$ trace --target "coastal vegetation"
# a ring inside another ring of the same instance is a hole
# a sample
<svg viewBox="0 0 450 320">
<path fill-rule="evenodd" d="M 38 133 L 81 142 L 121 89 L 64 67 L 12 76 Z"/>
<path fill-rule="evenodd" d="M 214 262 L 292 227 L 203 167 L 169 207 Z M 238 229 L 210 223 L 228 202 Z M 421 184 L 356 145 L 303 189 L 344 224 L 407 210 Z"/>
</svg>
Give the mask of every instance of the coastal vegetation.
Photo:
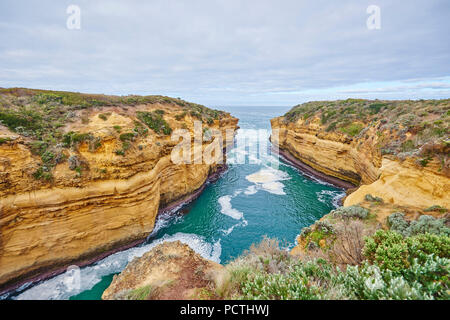
<svg viewBox="0 0 450 320">
<path fill-rule="evenodd" d="M 180 120 L 189 113 L 197 119 L 209 124 L 224 117 L 227 113 L 210 109 L 198 104 L 187 102 L 181 99 L 154 95 L 155 96 L 115 96 L 95 94 L 85 94 L 72 92 L 17 88 L 0 88 L 0 124 L 24 138 L 32 153 L 41 158 L 41 165 L 32 175 L 35 179 L 47 182 L 51 182 L 53 178 L 52 172 L 55 166 L 68 158 L 66 150 L 70 148 L 75 149 L 82 143 L 88 143 L 89 151 L 94 152 L 102 146 L 102 141 L 92 133 L 67 131 L 65 127 L 80 120 L 84 124 L 90 123 L 89 111 L 111 107 L 129 108 L 144 105 L 169 104 L 180 108 L 182 117 L 176 117 Z M 122 147 L 116 150 L 114 154 L 123 156 L 131 146 L 135 136 L 146 136 L 149 129 L 157 134 L 168 135 L 172 132 L 172 128 L 164 118 L 164 110 L 158 109 L 151 112 L 143 111 L 137 111 L 133 133 L 128 132 L 122 133 L 122 128 L 118 125 L 114 125 L 114 129 L 120 136 Z M 100 112 L 97 117 L 106 122 L 111 117 L 111 112 Z M 0 137 L 0 145 L 12 141 L 10 137 Z"/>
<path fill-rule="evenodd" d="M 226 266 L 229 277 L 215 289 L 220 297 L 228 299 L 389 299 L 449 299 L 450 236 L 449 236 L 448 219 L 422 215 L 418 220 L 406 221 L 403 213 L 393 213 L 388 217 L 387 225 L 382 226 L 375 220 L 375 210 L 354 206 L 335 210 L 313 226 L 303 229 L 299 239 L 299 245 L 303 246 L 304 251 L 298 255 L 289 254 L 285 249 L 281 249 L 278 240 L 265 238 L 260 244 L 254 245 L 241 256 Z"/>
<path fill-rule="evenodd" d="M 417 156 L 421 165 L 425 168 L 433 156 L 445 162 L 450 151 L 450 141 L 448 140 L 450 120 L 450 99 L 434 100 L 380 100 L 348 99 L 336 101 L 317 101 L 304 103 L 296 106 L 284 115 L 284 121 L 291 123 L 301 120 L 306 124 L 316 121 L 320 124 L 324 132 L 337 132 L 352 138 L 363 140 L 368 138 L 367 131 L 373 128 L 378 136 L 378 146 L 382 155 L 392 155 L 401 158 L 412 156 Z"/>
</svg>

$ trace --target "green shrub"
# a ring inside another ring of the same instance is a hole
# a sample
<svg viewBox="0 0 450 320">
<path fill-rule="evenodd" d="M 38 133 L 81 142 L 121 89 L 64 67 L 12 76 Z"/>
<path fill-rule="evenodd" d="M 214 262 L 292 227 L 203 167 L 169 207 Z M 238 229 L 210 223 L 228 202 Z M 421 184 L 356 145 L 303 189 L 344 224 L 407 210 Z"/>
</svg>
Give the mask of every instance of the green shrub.
<svg viewBox="0 0 450 320">
<path fill-rule="evenodd" d="M 145 137 L 148 135 L 148 129 L 144 127 L 144 126 L 141 122 L 137 121 L 135 121 L 135 126 L 133 130 L 137 135 Z"/>
<path fill-rule="evenodd" d="M 154 290 L 152 286 L 148 285 L 143 287 L 132 290 L 126 293 L 125 298 L 125 300 L 146 300 Z"/>
<path fill-rule="evenodd" d="M 79 133 L 71 131 L 71 132 L 64 134 L 63 137 L 62 142 L 64 146 L 68 148 L 72 146 L 75 146 L 83 142 L 91 140 L 94 138 L 90 133 Z"/>
<path fill-rule="evenodd" d="M 442 234 L 450 236 L 450 229 L 445 224 L 445 219 L 437 219 L 431 216 L 426 215 L 422 215 L 415 221 L 409 222 L 404 219 L 404 214 L 400 213 L 394 213 L 389 216 L 387 220 L 390 230 L 397 232 L 405 236 L 410 236 L 427 233 L 436 234 Z"/>
<path fill-rule="evenodd" d="M 337 122 L 332 122 L 326 129 L 327 133 L 328 132 L 335 130 L 337 126 Z"/>
<path fill-rule="evenodd" d="M 437 205 L 432 205 L 434 206 L 429 207 L 423 210 L 426 212 L 437 211 L 442 213 L 446 213 L 447 211 L 447 209 L 441 206 Z"/>
<path fill-rule="evenodd" d="M 353 137 L 359 134 L 363 128 L 363 127 L 361 124 L 357 123 L 353 123 L 341 128 L 340 127 L 340 131 L 347 134 L 352 137 Z"/>
<path fill-rule="evenodd" d="M 409 257 L 407 244 L 401 234 L 395 232 L 379 230 L 372 236 L 365 239 L 365 246 L 363 250 L 363 253 L 370 263 L 377 264 L 382 269 L 389 269 L 395 271 L 399 271 L 409 266 L 408 256 Z"/>
<path fill-rule="evenodd" d="M 415 146 L 414 142 L 411 140 L 406 140 L 406 141 L 402 143 L 401 147 L 401 151 L 403 152 L 407 152 L 415 150 L 416 147 Z"/>
<path fill-rule="evenodd" d="M 444 234 L 450 237 L 450 230 L 445 224 L 445 219 L 437 219 L 431 216 L 425 215 L 421 215 L 418 220 L 411 222 L 409 227 L 405 235 L 414 235 L 426 233 L 439 234 Z"/>
<path fill-rule="evenodd" d="M 148 126 L 151 129 L 157 133 L 161 133 L 162 132 L 163 134 L 168 135 L 172 132 L 172 130 L 168 124 L 163 118 L 161 114 L 154 113 L 150 112 L 137 112 L 137 115 L 138 119 Z"/>
<path fill-rule="evenodd" d="M 419 262 L 424 260 L 425 256 L 429 255 L 433 255 L 444 258 L 449 258 L 450 252 L 450 238 L 446 235 L 439 235 L 426 233 L 404 238 L 401 234 L 392 231 L 378 230 L 374 235 L 365 239 L 365 245 L 363 253 L 369 262 L 377 265 L 384 270 L 388 269 L 395 273 L 401 273 L 403 269 L 408 268 L 414 259 L 418 259 Z"/>
<path fill-rule="evenodd" d="M 382 198 L 378 197 L 375 196 L 375 197 L 370 194 L 366 194 L 364 198 L 366 201 L 378 203 L 382 203 L 384 202 Z"/>
<path fill-rule="evenodd" d="M 319 288 L 312 284 L 308 280 L 309 272 L 313 263 L 312 262 L 307 264 L 304 266 L 295 266 L 288 274 L 268 274 L 261 272 L 253 273 L 249 273 L 247 279 L 241 282 L 242 298 L 252 300 L 304 300 L 319 299 Z M 319 277 L 317 273 L 313 276 Z"/>
<path fill-rule="evenodd" d="M 395 231 L 404 235 L 406 234 L 406 230 L 407 230 L 409 226 L 409 222 L 404 219 L 404 213 L 398 212 L 391 214 L 387 219 L 387 223 L 390 228 L 390 230 Z"/>
<path fill-rule="evenodd" d="M 335 231 L 333 226 L 327 221 L 318 221 L 314 224 L 316 225 L 316 230 L 320 231 L 326 234 L 333 234 Z"/>
<path fill-rule="evenodd" d="M 33 179 L 40 180 L 51 181 L 53 178 L 53 176 L 51 172 L 49 172 L 47 167 L 42 166 L 40 167 L 31 175 L 35 178 Z"/>
<path fill-rule="evenodd" d="M 123 142 L 127 141 L 131 141 L 134 140 L 134 136 L 135 137 L 133 133 L 125 133 L 120 135 L 120 140 Z"/>
<path fill-rule="evenodd" d="M 41 129 L 42 125 L 41 122 L 42 118 L 37 112 L 30 110 L 24 110 L 23 109 L 21 113 L 17 113 L 13 111 L 4 111 L 0 111 L 0 122 L 11 130 L 16 132 L 19 127 L 26 130 L 33 131 Z"/>
<path fill-rule="evenodd" d="M 348 266 L 346 272 L 340 273 L 335 281 L 340 284 L 341 290 L 344 296 L 351 299 L 396 300 L 422 300 L 441 299 L 448 300 L 449 296 L 448 292 L 449 286 L 448 277 L 449 259 L 428 255 L 423 263 L 419 263 L 417 259 L 413 260 L 411 266 L 403 270 L 402 274 L 394 274 L 391 270 L 381 269 L 376 265 L 371 265 L 366 262 L 361 266 Z"/>
<path fill-rule="evenodd" d="M 106 121 L 111 114 L 112 113 L 101 113 L 103 114 L 99 114 L 98 117 L 103 120 Z"/>
<path fill-rule="evenodd" d="M 0 138 L 0 145 L 8 142 L 12 141 L 11 138 L 7 137 L 5 138 Z"/>
<path fill-rule="evenodd" d="M 362 207 L 357 205 L 352 205 L 354 206 L 345 207 L 341 207 L 334 210 L 329 213 L 334 217 L 339 218 L 353 218 L 366 219 L 368 216 L 370 212 L 368 209 Z"/>
<path fill-rule="evenodd" d="M 369 104 L 369 109 L 371 114 L 375 114 L 379 113 L 382 108 L 386 106 L 386 104 L 382 103 L 374 103 L 370 105 Z"/>
<path fill-rule="evenodd" d="M 115 153 L 117 155 L 124 156 L 125 155 L 125 151 L 121 149 L 120 150 L 116 150 Z"/>
</svg>

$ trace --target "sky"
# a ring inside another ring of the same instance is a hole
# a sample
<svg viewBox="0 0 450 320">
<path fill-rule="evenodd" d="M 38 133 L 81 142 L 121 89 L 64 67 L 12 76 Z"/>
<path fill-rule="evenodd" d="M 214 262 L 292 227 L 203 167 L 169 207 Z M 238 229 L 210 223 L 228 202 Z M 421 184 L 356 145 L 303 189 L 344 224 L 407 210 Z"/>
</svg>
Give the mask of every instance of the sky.
<svg viewBox="0 0 450 320">
<path fill-rule="evenodd" d="M 38 1 L 2 0 L 0 4 L 0 87 L 21 87 L 123 95 L 134 94 L 146 95 L 157 94 L 176 97 L 210 106 L 292 106 L 306 101 L 354 98 L 385 99 L 429 99 L 450 98 L 450 1 L 446 0 L 382 0 L 308 0 L 150 0 L 146 1 L 130 0 L 42 0 Z M 379 7 L 379 29 L 369 28 L 366 22 L 374 15 L 366 10 L 372 5 Z M 72 4 L 79 8 L 79 18 L 67 10 Z"/>
</svg>

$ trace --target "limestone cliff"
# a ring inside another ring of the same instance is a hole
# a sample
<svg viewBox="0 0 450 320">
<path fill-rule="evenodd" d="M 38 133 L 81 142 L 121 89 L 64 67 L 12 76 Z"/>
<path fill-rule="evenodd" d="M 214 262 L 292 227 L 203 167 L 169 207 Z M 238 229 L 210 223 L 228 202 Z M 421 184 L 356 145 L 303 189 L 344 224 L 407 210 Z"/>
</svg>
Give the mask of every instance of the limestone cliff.
<svg viewBox="0 0 450 320">
<path fill-rule="evenodd" d="M 3 89 L 0 97 L 0 290 L 34 277 L 59 272 L 71 264 L 88 263 L 114 250 L 133 245 L 146 238 L 153 229 L 158 212 L 199 192 L 209 177 L 224 167 L 221 163 L 173 164 L 170 154 L 178 141 L 172 141 L 169 133 L 176 129 L 186 129 L 193 133 L 195 120 L 202 121 L 203 130 L 219 129 L 226 140 L 225 129 L 236 130 L 238 120 L 226 113 L 176 99 L 156 96 L 131 96 L 125 97 L 84 95 L 72 93 L 22 89 Z M 204 140 L 202 149 L 212 142 Z M 225 140 L 224 146 L 233 141 Z"/>
<path fill-rule="evenodd" d="M 450 204 L 448 192 L 450 185 L 448 125 L 450 103 L 446 100 L 438 102 L 422 103 L 416 103 L 404 101 L 382 102 L 350 99 L 346 101 L 310 103 L 296 107 L 283 117 L 272 119 L 272 129 L 278 129 L 278 135 L 272 135 L 272 142 L 278 145 L 281 151 L 313 169 L 325 174 L 351 183 L 359 188 L 345 199 L 344 206 L 360 203 L 366 194 L 372 194 L 394 204 L 424 208 L 434 205 L 439 205 L 448 208 Z M 396 111 L 401 108 L 408 110 L 413 119 L 409 122 L 396 122 Z M 378 113 L 371 112 L 375 107 L 379 107 Z M 432 130 L 428 129 L 432 122 Z"/>
</svg>

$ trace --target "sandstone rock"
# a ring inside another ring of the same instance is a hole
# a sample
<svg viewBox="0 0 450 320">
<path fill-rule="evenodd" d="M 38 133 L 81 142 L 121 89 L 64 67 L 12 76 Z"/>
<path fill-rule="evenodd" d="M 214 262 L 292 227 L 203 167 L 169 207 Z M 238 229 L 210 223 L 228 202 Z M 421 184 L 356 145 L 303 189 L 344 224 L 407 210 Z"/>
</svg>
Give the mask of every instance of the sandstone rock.
<svg viewBox="0 0 450 320">
<path fill-rule="evenodd" d="M 162 243 L 143 255 L 142 257 L 133 259 L 119 275 L 115 276 L 111 284 L 103 293 L 102 299 L 107 300 L 115 300 L 119 299 L 132 300 L 161 299 L 172 299 L 181 300 L 202 298 L 202 295 L 207 295 L 207 298 L 214 298 L 214 290 L 216 281 L 224 271 L 224 267 L 214 262 L 204 259 L 187 245 L 179 241 Z"/>
<path fill-rule="evenodd" d="M 42 163 L 40 157 L 32 154 L 25 138 L 21 137 L 13 142 L 0 145 L 0 290 L 30 279 L 43 273 L 60 272 L 72 264 L 81 265 L 92 262 L 98 257 L 144 240 L 153 229 L 158 212 L 174 203 L 187 200 L 192 195 L 197 195 L 207 180 L 221 166 L 217 164 L 175 164 L 171 161 L 170 152 L 175 144 L 169 136 L 158 134 L 148 128 L 148 134 L 135 137 L 122 157 L 114 152 L 124 146 L 120 134 L 134 132 L 137 111 L 164 110 L 164 118 L 173 129 L 185 127 L 192 132 L 194 119 L 189 114 L 181 121 L 176 121 L 176 115 L 184 110 L 176 104 L 155 103 L 139 105 L 128 108 L 119 105 L 83 110 L 84 122 L 79 118 L 66 124 L 65 131 L 91 135 L 102 142 L 92 149 L 88 140 L 63 150 L 67 153 L 67 160 L 54 165 L 52 181 L 36 180 L 32 175 Z M 225 130 L 237 128 L 238 119 L 225 114 L 221 119 L 207 125 L 211 128 L 221 130 L 226 138 Z M 0 135 L 8 137 L 18 136 L 0 125 Z M 105 121 L 97 116 L 102 113 L 110 114 Z M 84 164 L 82 170 L 74 171 L 80 164 Z M 224 146 L 232 142 L 224 140 Z"/>
</svg>

